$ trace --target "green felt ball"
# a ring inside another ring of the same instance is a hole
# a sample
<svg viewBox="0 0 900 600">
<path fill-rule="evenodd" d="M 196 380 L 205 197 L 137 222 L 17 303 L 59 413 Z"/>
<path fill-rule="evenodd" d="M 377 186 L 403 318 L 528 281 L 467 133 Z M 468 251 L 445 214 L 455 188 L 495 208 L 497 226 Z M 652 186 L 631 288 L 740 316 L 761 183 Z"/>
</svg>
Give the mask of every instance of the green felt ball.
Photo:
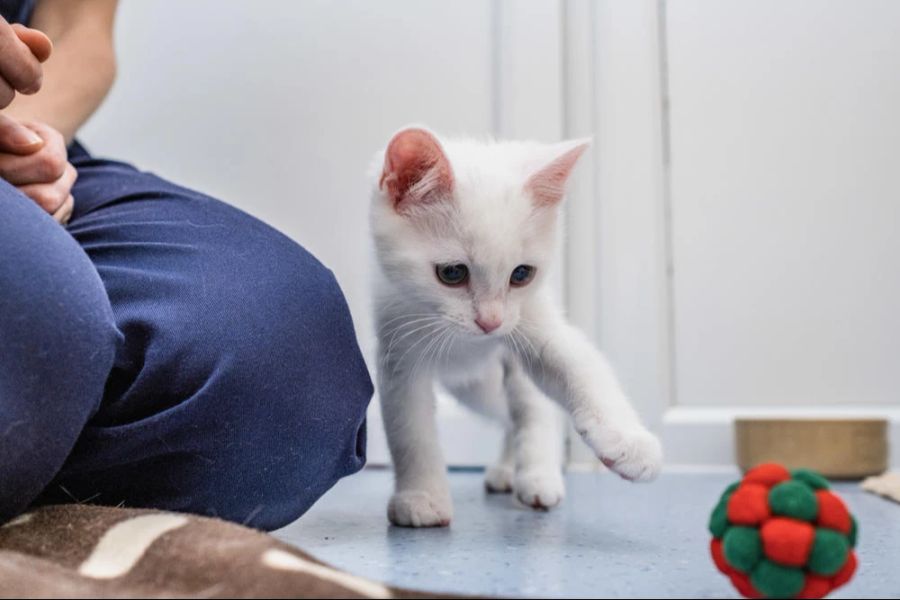
<svg viewBox="0 0 900 600">
<path fill-rule="evenodd" d="M 791 517 L 802 520 L 811 521 L 816 517 L 818 510 L 818 501 L 812 489 L 807 485 L 799 481 L 790 480 L 780 483 L 771 489 L 768 496 L 769 505 L 773 514 Z"/>
<path fill-rule="evenodd" d="M 731 496 L 731 492 L 726 492 L 722 497 L 714 509 L 710 517 L 708 528 L 714 538 L 721 539 L 725 533 L 729 524 L 727 518 L 727 510 L 728 502 Z"/>
<path fill-rule="evenodd" d="M 766 597 L 773 598 L 791 598 L 797 595 L 803 588 L 805 584 L 805 575 L 801 569 L 783 566 L 763 558 L 751 574 L 751 584 Z"/>
<path fill-rule="evenodd" d="M 856 545 L 858 533 L 858 525 L 857 521 L 851 513 L 850 517 L 851 521 L 851 527 L 848 536 L 849 543 L 851 547 L 855 547 Z"/>
<path fill-rule="evenodd" d="M 728 563 L 733 567 L 741 572 L 750 573 L 762 557 L 762 544 L 759 532 L 756 528 L 735 526 L 728 529 L 723 538 L 723 552 Z"/>
<path fill-rule="evenodd" d="M 818 473 L 812 470 L 803 468 L 799 468 L 791 471 L 793 479 L 804 483 L 817 490 L 831 488 L 828 480 Z"/>
<path fill-rule="evenodd" d="M 831 576 L 838 572 L 847 560 L 850 545 L 846 537 L 835 530 L 824 528 L 817 528 L 813 544 L 808 561 L 808 569 L 816 574 L 824 576 Z"/>
</svg>

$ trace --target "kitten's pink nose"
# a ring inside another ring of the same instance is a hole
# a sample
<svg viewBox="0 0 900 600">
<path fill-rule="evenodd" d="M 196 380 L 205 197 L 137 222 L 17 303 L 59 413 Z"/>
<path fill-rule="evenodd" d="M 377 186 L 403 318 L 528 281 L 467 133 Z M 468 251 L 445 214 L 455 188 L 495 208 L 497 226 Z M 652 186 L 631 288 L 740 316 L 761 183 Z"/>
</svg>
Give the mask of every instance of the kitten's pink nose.
<svg viewBox="0 0 900 600">
<path fill-rule="evenodd" d="M 498 318 L 485 318 L 479 317 L 475 321 L 476 323 L 486 334 L 490 333 L 498 328 L 502 325 L 502 320 Z"/>
</svg>

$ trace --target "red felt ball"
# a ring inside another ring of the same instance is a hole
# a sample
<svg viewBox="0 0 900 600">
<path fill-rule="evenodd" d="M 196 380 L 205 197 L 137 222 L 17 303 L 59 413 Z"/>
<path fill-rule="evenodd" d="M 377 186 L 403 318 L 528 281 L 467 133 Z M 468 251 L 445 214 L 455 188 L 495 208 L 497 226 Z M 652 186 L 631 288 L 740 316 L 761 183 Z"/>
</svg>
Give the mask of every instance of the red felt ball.
<svg viewBox="0 0 900 600">
<path fill-rule="evenodd" d="M 753 586 L 748 575 L 738 572 L 734 572 L 729 576 L 733 585 L 741 595 L 747 598 L 763 598 L 762 594 Z"/>
<path fill-rule="evenodd" d="M 733 524 L 750 526 L 759 524 L 770 516 L 770 511 L 768 503 L 768 488 L 761 484 L 755 483 L 742 483 L 735 491 L 729 499 L 727 509 L 727 518 Z"/>
<path fill-rule="evenodd" d="M 815 538 L 815 529 L 811 524 L 793 519 L 782 517 L 774 517 L 763 523 L 760 532 L 766 557 L 775 562 L 786 566 L 801 567 L 805 565 Z"/>
<path fill-rule="evenodd" d="M 817 518 L 817 524 L 820 526 L 834 529 L 846 535 L 850 533 L 852 524 L 850 514 L 845 504 L 838 496 L 831 492 L 826 490 L 818 490 L 816 494 L 818 501 L 819 512 Z"/>
<path fill-rule="evenodd" d="M 848 582 L 854 574 L 858 564 L 855 553 L 851 550 L 844 565 L 836 574 L 832 576 L 831 581 L 834 588 L 841 586 Z"/>
<path fill-rule="evenodd" d="M 726 575 L 736 572 L 728 563 L 724 555 L 722 540 L 713 538 L 710 545 L 710 551 L 714 562 L 719 571 Z"/>
<path fill-rule="evenodd" d="M 823 598 L 833 589 L 832 584 L 830 579 L 813 575 L 807 574 L 804 587 L 797 597 L 807 599 L 816 599 Z"/>
<path fill-rule="evenodd" d="M 769 488 L 781 482 L 791 479 L 791 475 L 789 471 L 781 465 L 774 463 L 763 463 L 747 471 L 743 478 L 743 483 L 757 483 Z"/>
</svg>

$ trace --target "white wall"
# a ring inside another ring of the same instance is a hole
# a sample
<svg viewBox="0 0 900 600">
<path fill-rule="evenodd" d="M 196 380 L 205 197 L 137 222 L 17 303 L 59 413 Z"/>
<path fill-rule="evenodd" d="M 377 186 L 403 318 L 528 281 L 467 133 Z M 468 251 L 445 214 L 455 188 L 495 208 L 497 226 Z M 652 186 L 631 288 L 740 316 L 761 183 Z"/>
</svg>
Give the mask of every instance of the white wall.
<svg viewBox="0 0 900 600">
<path fill-rule="evenodd" d="M 671 190 L 678 403 L 687 405 L 752 404 L 894 404 L 900 402 L 900 182 L 900 3 L 867 0 L 862 2 L 732 1 L 672 3 L 668 7 L 668 75 L 670 100 Z"/>
</svg>

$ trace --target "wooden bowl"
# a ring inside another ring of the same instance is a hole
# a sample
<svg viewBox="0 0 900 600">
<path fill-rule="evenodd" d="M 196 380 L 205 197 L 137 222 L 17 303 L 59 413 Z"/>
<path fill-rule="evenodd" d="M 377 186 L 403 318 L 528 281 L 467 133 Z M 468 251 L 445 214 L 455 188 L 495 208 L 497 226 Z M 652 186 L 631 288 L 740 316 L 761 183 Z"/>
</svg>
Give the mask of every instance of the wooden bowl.
<svg viewBox="0 0 900 600">
<path fill-rule="evenodd" d="M 828 477 L 842 479 L 855 479 L 882 473 L 888 468 L 887 420 L 878 418 L 827 418 L 817 419 L 795 418 L 736 418 L 735 423 L 735 434 L 737 461 L 740 468 L 745 471 L 760 463 L 777 461 L 789 469 L 803 467 L 813 469 Z"/>
</svg>

